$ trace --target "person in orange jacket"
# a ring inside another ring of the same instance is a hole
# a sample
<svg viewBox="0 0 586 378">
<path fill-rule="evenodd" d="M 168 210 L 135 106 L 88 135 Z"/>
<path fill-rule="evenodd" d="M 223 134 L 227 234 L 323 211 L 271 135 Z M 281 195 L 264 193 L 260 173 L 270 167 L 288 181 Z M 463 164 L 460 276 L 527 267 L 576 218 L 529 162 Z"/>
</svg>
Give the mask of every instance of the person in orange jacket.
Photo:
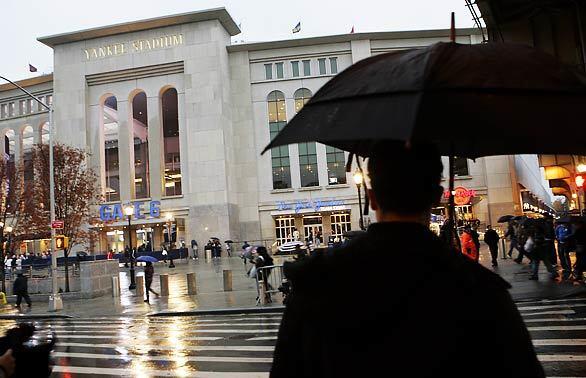
<svg viewBox="0 0 586 378">
<path fill-rule="evenodd" d="M 465 228 L 462 233 L 460 237 L 462 253 L 469 258 L 477 262 L 478 262 L 479 258 L 479 252 L 477 247 L 472 236 L 471 230 L 469 228 Z"/>
</svg>

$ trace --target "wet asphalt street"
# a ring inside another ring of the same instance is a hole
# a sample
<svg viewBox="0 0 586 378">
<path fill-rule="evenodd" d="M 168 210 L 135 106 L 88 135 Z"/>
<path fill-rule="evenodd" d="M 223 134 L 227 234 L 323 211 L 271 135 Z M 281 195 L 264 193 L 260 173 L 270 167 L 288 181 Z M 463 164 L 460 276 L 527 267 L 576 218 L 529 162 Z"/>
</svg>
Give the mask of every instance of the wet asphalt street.
<svg viewBox="0 0 586 378">
<path fill-rule="evenodd" d="M 281 314 L 272 314 L 199 316 L 185 317 L 131 317 L 127 316 L 82 318 L 39 321 L 34 322 L 41 337 L 46 332 L 55 332 L 59 338 L 53 357 L 55 362 L 53 377 L 98 377 L 111 376 L 162 377 L 166 376 L 189 377 L 268 377 Z M 548 377 L 586 377 L 586 297 L 554 300 L 543 300 L 517 303 L 531 334 L 539 358 L 542 362 Z M 12 320 L 0 321 L 0 333 L 16 323 Z"/>
</svg>

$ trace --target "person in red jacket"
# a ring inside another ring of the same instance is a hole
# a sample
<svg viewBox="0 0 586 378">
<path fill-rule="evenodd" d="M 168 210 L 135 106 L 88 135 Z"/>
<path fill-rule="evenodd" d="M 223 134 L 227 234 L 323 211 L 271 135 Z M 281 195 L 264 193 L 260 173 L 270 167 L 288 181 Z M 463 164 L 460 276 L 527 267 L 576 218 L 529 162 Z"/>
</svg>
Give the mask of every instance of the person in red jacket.
<svg viewBox="0 0 586 378">
<path fill-rule="evenodd" d="M 467 257 L 474 261 L 478 262 L 479 258 L 479 252 L 475 242 L 470 228 L 465 228 L 462 233 L 460 239 L 461 243 L 462 253 Z"/>
</svg>

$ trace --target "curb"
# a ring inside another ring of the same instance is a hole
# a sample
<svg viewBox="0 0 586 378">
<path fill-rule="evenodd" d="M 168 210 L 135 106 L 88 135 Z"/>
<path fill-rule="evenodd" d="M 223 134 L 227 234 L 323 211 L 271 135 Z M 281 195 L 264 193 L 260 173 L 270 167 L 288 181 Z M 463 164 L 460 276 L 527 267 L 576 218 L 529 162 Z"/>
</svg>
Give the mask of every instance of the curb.
<svg viewBox="0 0 586 378">
<path fill-rule="evenodd" d="M 13 314 L 15 315 L 2 314 L 0 316 L 0 320 L 7 320 L 30 319 L 72 319 L 74 316 L 59 314 Z"/>
<path fill-rule="evenodd" d="M 177 312 L 159 312 L 155 313 L 147 314 L 147 316 L 152 317 L 162 317 L 185 316 L 208 315 L 215 315 L 238 314 L 247 314 L 280 313 L 284 312 L 286 306 L 276 306 L 272 307 L 258 307 L 238 308 L 234 308 L 198 310 Z"/>
</svg>

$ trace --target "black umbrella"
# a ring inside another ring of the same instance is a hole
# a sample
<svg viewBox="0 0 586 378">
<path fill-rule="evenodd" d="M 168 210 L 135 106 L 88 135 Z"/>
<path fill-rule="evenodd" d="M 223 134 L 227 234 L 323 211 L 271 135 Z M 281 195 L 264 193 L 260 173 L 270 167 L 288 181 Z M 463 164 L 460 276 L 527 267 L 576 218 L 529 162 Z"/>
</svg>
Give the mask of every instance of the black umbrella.
<svg viewBox="0 0 586 378">
<path fill-rule="evenodd" d="M 225 243 L 235 243 L 231 240 L 225 240 Z"/>
<path fill-rule="evenodd" d="M 499 218 L 497 222 L 500 223 L 504 223 L 508 222 L 515 217 L 512 215 L 504 215 Z"/>
<path fill-rule="evenodd" d="M 586 128 L 575 119 L 586 119 L 586 78 L 573 69 L 561 64 L 552 56 L 531 47 L 511 44 L 489 44 L 467 45 L 452 43 L 437 43 L 426 48 L 387 53 L 364 59 L 344 71 L 325 84 L 270 143 L 262 153 L 273 147 L 302 142 L 316 141 L 352 152 L 362 156 L 368 156 L 373 142 L 388 140 L 435 143 L 442 154 L 473 158 L 482 156 L 530 153 L 550 154 L 586 154 Z M 560 135 L 568 135 L 572 138 L 551 138 L 553 124 Z"/>
</svg>

